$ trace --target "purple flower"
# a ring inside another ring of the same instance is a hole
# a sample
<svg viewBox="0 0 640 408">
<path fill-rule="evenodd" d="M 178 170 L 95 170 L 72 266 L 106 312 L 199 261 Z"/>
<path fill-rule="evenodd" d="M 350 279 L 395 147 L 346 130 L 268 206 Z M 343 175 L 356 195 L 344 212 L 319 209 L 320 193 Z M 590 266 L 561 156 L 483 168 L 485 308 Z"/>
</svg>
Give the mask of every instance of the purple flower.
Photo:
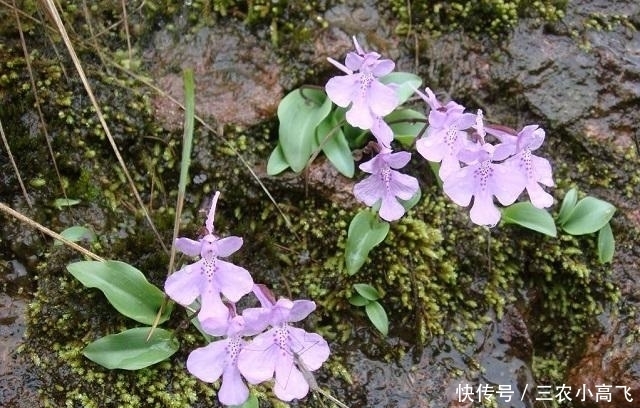
<svg viewBox="0 0 640 408">
<path fill-rule="evenodd" d="M 418 151 L 425 159 L 435 162 L 441 162 L 439 176 L 443 180 L 452 173 L 460 169 L 458 154 L 462 149 L 468 148 L 472 144 L 466 131 L 473 126 L 478 126 L 477 115 L 469 113 L 464 113 L 464 107 L 452 101 L 443 106 L 436 98 L 430 89 L 426 88 L 427 95 L 417 92 L 431 107 L 428 119 L 429 125 L 426 136 L 416 141 L 416 147 Z M 485 132 L 480 128 L 478 131 Z"/>
<path fill-rule="evenodd" d="M 524 127 L 517 136 L 516 154 L 504 162 L 506 166 L 525 175 L 526 179 L 526 190 L 533 205 L 538 208 L 545 208 L 553 205 L 553 197 L 542 189 L 541 184 L 548 186 L 554 186 L 552 175 L 552 169 L 548 160 L 532 154 L 532 152 L 541 146 L 545 138 L 545 134 L 544 130 L 536 125 L 530 125 Z"/>
<path fill-rule="evenodd" d="M 165 291 L 169 297 L 181 305 L 188 306 L 199 296 L 201 305 L 198 318 L 204 329 L 213 334 L 217 333 L 226 324 L 228 317 L 228 308 L 222 303 L 221 292 L 230 302 L 236 302 L 244 295 L 251 291 L 253 285 L 253 281 L 248 271 L 243 268 L 222 260 L 218 257 L 226 257 L 237 251 L 242 245 L 242 238 L 233 236 L 220 239 L 213 234 L 213 224 L 216 204 L 220 193 L 216 191 L 205 225 L 208 233 L 198 241 L 180 237 L 176 241 L 176 248 L 187 255 L 193 256 L 200 255 L 201 259 L 184 267 L 168 277 L 165 283 Z"/>
<path fill-rule="evenodd" d="M 302 329 L 290 326 L 289 323 L 302 320 L 315 309 L 315 303 L 307 300 L 292 301 L 282 298 L 273 304 L 272 296 L 264 296 L 260 299 L 266 307 L 250 309 L 246 309 L 243 313 L 247 322 L 254 322 L 259 321 L 272 326 L 269 330 L 257 336 L 240 351 L 237 362 L 238 368 L 242 374 L 250 383 L 255 384 L 275 378 L 274 393 L 280 400 L 287 401 L 304 398 L 309 390 L 309 385 L 298 365 L 304 364 L 304 369 L 311 371 L 317 370 L 328 357 L 330 352 L 327 342 L 319 335 L 315 333 L 309 333 Z"/>
<path fill-rule="evenodd" d="M 257 334 L 263 329 L 257 329 L 246 324 L 243 316 L 235 316 L 235 306 L 230 306 L 229 318 L 225 330 L 225 338 L 211 343 L 204 347 L 199 348 L 191 352 L 187 360 L 187 368 L 190 373 L 203 381 L 212 383 L 222 376 L 222 382 L 218 393 L 218 397 L 221 403 L 227 405 L 239 405 L 245 402 L 249 395 L 248 389 L 241 377 L 237 364 L 239 354 L 247 343 L 241 336 Z"/>
<path fill-rule="evenodd" d="M 475 154 L 476 160 L 467 166 L 455 171 L 443 180 L 443 190 L 455 203 L 461 206 L 468 206 L 473 196 L 473 203 L 470 213 L 471 220 L 476 224 L 481 225 L 494 226 L 499 222 L 501 215 L 493 200 L 494 195 L 502 205 L 511 205 L 524 189 L 526 180 L 523 174 L 512 170 L 507 165 L 492 162 L 493 145 L 484 144 L 480 150 L 476 150 Z M 471 151 L 466 154 L 469 159 L 474 155 Z"/>
<path fill-rule="evenodd" d="M 381 204 L 379 212 L 380 217 L 388 221 L 398 220 L 406 211 L 397 199 L 410 200 L 419 190 L 418 180 L 411 176 L 403 174 L 393 169 L 400 169 L 408 163 L 411 157 L 410 152 L 391 153 L 390 149 L 384 149 L 372 159 L 360 165 L 359 169 L 372 174 L 354 186 L 354 195 L 359 200 L 370 206 L 381 200 Z"/>
<path fill-rule="evenodd" d="M 327 60 L 348 75 L 331 78 L 327 83 L 325 89 L 330 99 L 339 106 L 346 107 L 351 106 L 346 113 L 346 121 L 356 127 L 363 129 L 371 129 L 377 120 L 392 112 L 397 106 L 399 101 L 394 87 L 383 84 L 377 79 L 393 71 L 395 63 L 388 59 L 380 59 L 381 55 L 375 52 L 364 53 L 354 36 L 355 51 L 347 54 L 344 65 L 330 58 Z"/>
</svg>

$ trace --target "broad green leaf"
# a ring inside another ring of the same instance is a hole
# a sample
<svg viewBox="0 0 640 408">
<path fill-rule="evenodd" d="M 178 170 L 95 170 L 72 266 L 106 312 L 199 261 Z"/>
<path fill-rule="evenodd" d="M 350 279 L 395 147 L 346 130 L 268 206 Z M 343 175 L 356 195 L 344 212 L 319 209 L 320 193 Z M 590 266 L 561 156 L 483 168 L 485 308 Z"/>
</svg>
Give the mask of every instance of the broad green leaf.
<svg viewBox="0 0 640 408">
<path fill-rule="evenodd" d="M 345 253 L 345 261 L 348 275 L 354 275 L 362 266 L 366 260 L 370 251 L 384 240 L 389 230 L 390 226 L 388 222 L 379 220 L 378 215 L 368 210 L 363 210 L 356 215 L 351 222 L 349 227 Z"/>
<path fill-rule="evenodd" d="M 381 304 L 376 301 L 372 301 L 365 306 L 366 313 L 370 320 L 373 324 L 384 336 L 388 336 L 388 328 L 389 324 L 387 315 L 384 309 Z"/>
<path fill-rule="evenodd" d="M 154 329 L 151 337 L 146 341 L 152 327 L 140 327 L 127 330 L 121 333 L 105 336 L 91 343 L 83 350 L 83 354 L 92 361 L 109 369 L 137 370 L 165 360 L 178 350 L 179 345 L 172 332 L 159 328 Z"/>
<path fill-rule="evenodd" d="M 615 249 L 615 242 L 613 234 L 611 227 L 609 223 L 606 224 L 599 230 L 597 247 L 598 251 L 599 261 L 602 263 L 609 263 L 612 261 Z"/>
<path fill-rule="evenodd" d="M 386 84 L 394 83 L 398 85 L 397 92 L 399 100 L 399 106 L 405 102 L 414 94 L 416 89 L 419 89 L 422 83 L 422 79 L 418 76 L 414 74 L 406 72 L 393 72 L 379 79 L 381 83 Z"/>
<path fill-rule="evenodd" d="M 353 285 L 354 289 L 363 297 L 366 299 L 373 301 L 377 300 L 381 297 L 378 291 L 372 285 L 359 283 Z"/>
<path fill-rule="evenodd" d="M 277 114 L 280 123 L 279 128 L 279 141 L 284 157 L 294 172 L 299 173 L 304 169 L 316 145 L 316 128 L 320 123 L 331 111 L 332 103 L 323 91 L 312 89 L 299 89 L 291 92 L 283 98 L 278 107 Z"/>
<path fill-rule="evenodd" d="M 553 219 L 549 213 L 546 210 L 537 208 L 527 201 L 514 204 L 502 210 L 502 219 L 505 224 L 516 224 L 529 229 L 554 237 L 556 237 L 557 233 L 556 227 Z"/>
<path fill-rule="evenodd" d="M 559 212 L 557 221 L 561 226 L 568 219 L 569 215 L 574 208 L 577 202 L 578 193 L 576 189 L 572 187 L 566 194 L 562 202 Z"/>
<path fill-rule="evenodd" d="M 148 281 L 140 271 L 132 266 L 120 261 L 82 261 L 73 263 L 67 266 L 68 271 L 86 287 L 97 288 L 102 291 L 114 308 L 124 315 L 141 323 L 150 325 L 154 323 L 157 313 L 163 302 L 164 298 L 163 292 Z M 162 323 L 167 320 L 171 312 L 171 308 L 168 304 L 158 323 Z"/>
<path fill-rule="evenodd" d="M 53 205 L 56 209 L 61 210 L 63 206 L 64 207 L 68 207 L 76 205 L 80 203 L 81 201 L 77 199 L 60 198 L 55 200 L 54 199 Z"/>
<path fill-rule="evenodd" d="M 615 211 L 615 207 L 611 204 L 605 201 L 589 196 L 580 200 L 569 214 L 566 221 L 562 225 L 563 230 L 572 235 L 580 235 L 592 233 L 598 231 L 608 223 Z"/>
<path fill-rule="evenodd" d="M 269 158 L 267 165 L 267 174 L 271 176 L 276 175 L 290 167 L 285 157 L 279 142 L 272 152 Z"/>
<path fill-rule="evenodd" d="M 90 242 L 95 242 L 97 238 L 96 234 L 88 228 L 81 226 L 73 226 L 66 229 L 59 234 L 70 241 L 75 242 L 85 241 Z M 53 245 L 61 245 L 63 242 L 56 240 Z"/>
<path fill-rule="evenodd" d="M 419 133 L 422 132 L 426 125 L 426 117 L 423 113 L 410 109 L 398 109 L 385 117 L 385 121 L 389 124 L 394 134 L 394 139 L 398 141 L 404 148 L 409 148 L 413 145 L 414 141 Z"/>
<path fill-rule="evenodd" d="M 259 408 L 259 403 L 258 398 L 254 395 L 250 395 L 246 401 L 243 404 L 239 405 L 229 406 L 229 408 Z"/>
<path fill-rule="evenodd" d="M 319 124 L 317 130 L 317 137 L 316 141 L 324 153 L 327 157 L 340 173 L 349 178 L 353 177 L 355 169 L 354 161 L 350 147 L 342 130 L 338 126 L 333 114 Z"/>
<path fill-rule="evenodd" d="M 361 307 L 371 302 L 371 300 L 369 300 L 360 295 L 355 294 L 350 298 L 349 299 L 349 303 L 353 305 L 354 306 Z"/>
</svg>

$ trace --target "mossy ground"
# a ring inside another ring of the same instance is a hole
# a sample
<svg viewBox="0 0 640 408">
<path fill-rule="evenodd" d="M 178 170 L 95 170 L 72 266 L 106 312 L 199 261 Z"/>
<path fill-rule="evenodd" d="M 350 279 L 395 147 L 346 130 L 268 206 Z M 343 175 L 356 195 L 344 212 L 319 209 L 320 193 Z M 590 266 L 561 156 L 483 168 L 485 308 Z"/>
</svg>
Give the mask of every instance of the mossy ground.
<svg viewBox="0 0 640 408">
<path fill-rule="evenodd" d="M 366 321 L 363 312 L 347 303 L 354 283 L 371 283 L 384 295 L 381 301 L 390 316 L 392 336 L 402 338 L 406 345 L 423 344 L 438 336 L 468 339 L 490 319 L 492 309 L 499 317 L 507 304 L 524 301 L 537 317 L 529 320 L 540 377 L 555 377 L 588 331 L 594 316 L 618 298 L 608 267 L 597 264 L 593 237 L 576 238 L 565 235 L 555 239 L 507 226 L 489 232 L 470 225 L 466 213 L 443 197 L 428 169 L 413 163 L 420 175 L 424 198 L 403 220 L 393 224 L 387 240 L 374 250 L 362 270 L 350 278 L 345 272 L 343 256 L 348 223 L 357 210 L 329 201 L 317 193 L 282 188 L 273 179 L 268 185 L 293 225 L 288 225 L 236 157 L 233 148 L 253 161 L 264 160 L 274 142 L 273 122 L 247 129 L 227 128 L 223 136 L 197 128 L 193 174 L 207 174 L 205 182 L 190 185 L 183 232 L 194 237 L 203 219 L 197 208 L 216 189 L 224 191 L 215 224 L 219 233 L 244 236 L 245 246 L 232 260 L 252 271 L 255 281 L 267 283 L 278 295 L 314 299 L 319 307 L 306 324 L 331 340 L 335 355 L 321 376 L 338 378 L 331 384 L 349 388 L 349 373 L 342 364 L 341 350 L 366 347 L 368 354 L 381 359 L 391 359 L 409 348 L 390 347 Z M 168 326 L 174 327 L 183 348 L 168 361 L 137 372 L 107 371 L 83 358 L 81 348 L 98 337 L 133 325 L 116 315 L 99 292 L 83 288 L 65 271 L 65 265 L 77 257 L 67 249 L 46 247 L 37 274 L 37 290 L 30 308 L 29 337 L 24 348 L 42 374 L 42 395 L 45 406 L 92 407 L 125 406 L 194 407 L 215 405 L 215 388 L 197 381 L 184 370 L 187 352 L 202 345 L 194 330 L 185 327 L 186 319 L 178 309 Z M 46 207 L 37 216 L 61 227 L 72 221 L 92 225 L 101 237 L 93 249 L 104 256 L 132 263 L 160 287 L 166 273 L 167 256 L 162 253 L 136 207 L 92 109 L 88 107 L 81 88 L 51 53 L 35 50 L 32 61 L 41 102 L 68 197 L 81 199 L 83 204 L 62 214 Z M 147 89 L 118 72 L 88 63 L 93 85 L 105 109 L 110 126 L 157 225 L 168 242 L 172 226 L 180 134 L 168 134 L 155 123 Z M 33 107 L 33 98 L 21 50 L 16 42 L 0 45 L 4 69 L 0 81 L 4 127 L 9 130 L 12 148 L 20 160 L 49 157 L 40 139 L 29 133 L 22 115 Z M 306 3 L 302 10 L 279 9 L 270 2 L 245 3 L 230 1 L 194 2 L 187 16 L 198 19 L 239 18 L 253 24 L 286 27 L 292 13 L 323 9 L 327 4 Z M 38 195 L 42 203 L 62 194 L 50 166 L 24 168 L 26 180 L 46 180 Z M 157 22 L 183 8 L 183 2 L 147 2 L 146 6 Z M 119 13 L 109 1 L 91 5 L 91 16 L 102 15 L 101 26 L 117 22 Z M 124 55 L 121 29 L 100 40 L 106 55 Z M 592 174 L 592 158 L 572 155 L 565 148 L 564 153 L 588 174 Z M 569 187 L 573 169 L 559 167 L 559 193 Z M 85 21 L 80 5 L 65 4 L 69 21 Z M 143 35 L 144 16 L 132 16 L 132 27 Z M 584 182 L 605 186 L 621 173 Z M 35 24 L 25 27 L 31 40 L 43 34 Z M 83 47 L 85 60 L 100 61 L 99 55 Z M 355 328 L 367 331 L 366 341 L 355 337 Z M 74 29 L 87 35 L 89 27 L 80 23 Z M 517 14 L 509 14 L 503 19 L 508 25 Z M 270 399 L 264 387 L 254 391 Z"/>
</svg>

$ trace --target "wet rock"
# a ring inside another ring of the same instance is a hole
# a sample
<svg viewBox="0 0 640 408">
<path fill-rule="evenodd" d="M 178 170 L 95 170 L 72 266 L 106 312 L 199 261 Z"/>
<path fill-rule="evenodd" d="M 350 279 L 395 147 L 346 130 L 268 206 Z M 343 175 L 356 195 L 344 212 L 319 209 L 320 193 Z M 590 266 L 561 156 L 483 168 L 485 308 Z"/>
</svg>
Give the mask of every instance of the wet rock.
<svg viewBox="0 0 640 408">
<path fill-rule="evenodd" d="M 279 82 L 281 69 L 269 43 L 256 37 L 235 22 L 213 27 L 204 27 L 194 34 L 180 36 L 167 30 L 160 31 L 155 36 L 152 48 L 144 55 L 151 65 L 150 69 L 160 88 L 179 102 L 183 102 L 184 96 L 182 73 L 188 67 L 194 70 L 196 86 L 196 113 L 202 116 L 214 118 L 217 122 L 225 124 L 251 125 L 274 116 L 279 102 L 283 96 L 283 90 Z M 154 104 L 158 118 L 165 128 L 172 130 L 179 129 L 183 126 L 182 111 L 164 95 L 155 96 Z"/>
<path fill-rule="evenodd" d="M 616 7 L 607 7 L 612 3 L 602 0 L 581 0 L 571 4 L 561 25 L 570 29 L 555 29 L 551 34 L 542 27 L 536 28 L 532 25 L 522 24 L 514 33 L 507 47 L 506 65 L 496 64 L 494 74 L 497 79 L 510 83 L 520 91 L 533 110 L 555 126 L 564 127 L 569 135 L 574 135 L 578 141 L 583 137 L 597 143 L 627 148 L 633 145 L 639 117 L 636 109 L 640 96 L 640 33 L 630 24 L 614 23 L 610 29 L 585 29 L 585 24 L 596 12 L 604 19 L 613 19 L 617 16 L 632 16 L 640 14 L 640 3 L 631 0 L 616 2 Z M 579 27 L 582 31 L 579 38 L 574 30 Z"/>
<path fill-rule="evenodd" d="M 579 362 L 571 368 L 567 382 L 574 391 L 583 387 L 591 391 L 582 402 L 582 398 L 574 400 L 577 407 L 608 407 L 613 406 L 621 408 L 637 407 L 640 396 L 640 345 L 638 341 L 640 326 L 640 318 L 636 315 L 624 319 L 607 317 L 612 320 L 606 330 L 591 336 L 588 340 L 585 352 Z"/>
</svg>

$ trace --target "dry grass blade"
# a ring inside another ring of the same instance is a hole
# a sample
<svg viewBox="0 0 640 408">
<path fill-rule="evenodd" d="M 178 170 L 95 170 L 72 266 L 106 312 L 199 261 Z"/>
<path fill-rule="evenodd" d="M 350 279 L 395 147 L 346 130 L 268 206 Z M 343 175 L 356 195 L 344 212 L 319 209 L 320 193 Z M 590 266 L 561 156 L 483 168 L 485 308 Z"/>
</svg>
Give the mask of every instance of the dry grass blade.
<svg viewBox="0 0 640 408">
<path fill-rule="evenodd" d="M 22 47 L 29 76 L 32 92 L 33 90 L 35 105 L 43 131 L 44 136 L 57 178 L 59 182 L 63 196 L 66 200 L 68 198 L 62 180 L 52 147 L 51 140 L 40 104 L 33 72 L 27 47 L 18 10 L 14 0 L 13 1 L 13 9 L 20 37 Z M 21 180 L 20 181 L 21 187 L 25 190 Z M 31 206 L 28 199 L 29 206 Z"/>
<path fill-rule="evenodd" d="M 0 203 L 0 211 L 1 211 L 21 221 L 53 238 L 62 242 L 62 243 L 94 260 L 102 262 L 106 260 L 104 259 L 74 242 L 70 241 L 61 235 L 49 229 L 7 206 L 3 203 Z"/>
<path fill-rule="evenodd" d="M 293 229 L 293 225 L 287 216 L 282 210 L 267 188 L 246 160 L 234 146 L 224 139 L 223 135 L 224 133 L 222 125 L 219 126 L 217 130 L 196 114 L 194 117 L 200 124 L 223 142 L 227 148 L 231 150 L 242 164 L 256 181 L 267 196 L 276 208 L 279 213 L 296 238 L 301 239 Z M 166 98 L 177 106 L 184 110 L 185 106 L 174 98 L 148 80 L 147 78 L 137 75 L 124 67 L 112 61 L 108 61 L 114 68 L 118 69 L 140 82 L 154 91 Z"/>
<path fill-rule="evenodd" d="M 60 33 L 71 57 L 87 93 L 96 112 L 101 125 L 107 137 L 119 163 L 144 216 L 147 220 L 157 239 L 165 252 L 170 253 L 156 228 L 141 198 L 133 180 L 127 168 L 106 122 L 90 85 L 63 23 L 53 1 L 54 0 L 43 0 L 49 13 Z"/>
<path fill-rule="evenodd" d="M 0 122 L 0 137 L 1 137 L 6 150 L 10 161 L 15 172 L 22 191 L 26 201 L 29 207 L 32 208 L 32 204 L 27 192 L 25 186 L 21 177 L 13 156 L 10 149 L 1 121 Z"/>
</svg>

